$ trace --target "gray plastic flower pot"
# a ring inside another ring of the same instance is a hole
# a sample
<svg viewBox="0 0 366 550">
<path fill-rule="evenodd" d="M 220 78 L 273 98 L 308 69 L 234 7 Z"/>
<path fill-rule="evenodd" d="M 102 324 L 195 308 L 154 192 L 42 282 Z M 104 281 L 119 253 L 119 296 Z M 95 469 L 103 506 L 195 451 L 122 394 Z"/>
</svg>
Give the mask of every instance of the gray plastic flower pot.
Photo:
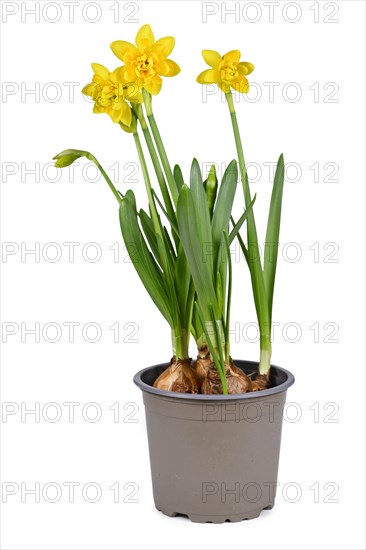
<svg viewBox="0 0 366 550">
<path fill-rule="evenodd" d="M 294 382 L 294 376 L 283 368 L 271 366 L 270 388 L 262 391 L 235 395 L 206 395 L 177 393 L 156 389 L 151 385 L 169 364 L 162 364 L 143 369 L 135 375 L 134 382 L 142 390 L 145 408 L 154 499 L 156 508 L 168 516 L 186 515 L 194 522 L 204 522 L 221 523 L 227 521 L 238 521 L 258 517 L 262 509 L 270 509 L 274 506 L 277 482 L 283 413 L 287 390 Z M 248 374 L 258 371 L 258 363 L 236 360 L 235 364 Z"/>
</svg>

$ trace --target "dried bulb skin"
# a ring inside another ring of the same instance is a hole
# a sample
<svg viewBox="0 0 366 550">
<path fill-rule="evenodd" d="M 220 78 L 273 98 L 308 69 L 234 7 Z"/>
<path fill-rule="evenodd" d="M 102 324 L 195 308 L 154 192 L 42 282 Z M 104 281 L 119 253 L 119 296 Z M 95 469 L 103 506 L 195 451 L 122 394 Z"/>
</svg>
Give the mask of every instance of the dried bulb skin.
<svg viewBox="0 0 366 550">
<path fill-rule="evenodd" d="M 211 362 L 209 350 L 206 345 L 198 349 L 198 354 L 197 359 L 195 365 L 195 372 L 197 377 L 199 389 L 201 389 L 203 383 L 207 376 L 207 373 Z"/>
<path fill-rule="evenodd" d="M 230 366 L 234 373 L 239 374 L 237 375 L 242 375 L 246 376 L 249 380 L 251 380 L 241 369 L 236 366 L 231 357 L 230 358 Z"/>
<path fill-rule="evenodd" d="M 252 383 L 252 391 L 260 391 L 269 388 L 269 379 L 268 375 L 262 374 L 258 374 L 256 378 Z"/>
<path fill-rule="evenodd" d="M 170 365 L 154 382 L 153 387 L 163 390 L 182 393 L 188 393 L 197 394 L 199 391 L 197 378 L 194 369 L 192 368 L 190 359 L 180 360 L 176 360 L 173 358 Z"/>
<path fill-rule="evenodd" d="M 228 394 L 235 394 L 246 393 L 252 391 L 252 383 L 249 377 L 240 369 L 236 367 L 232 361 L 230 365 L 225 365 L 228 390 Z M 206 379 L 203 382 L 201 389 L 201 394 L 223 394 L 222 386 L 219 374 L 214 363 L 212 361 L 208 370 Z"/>
</svg>

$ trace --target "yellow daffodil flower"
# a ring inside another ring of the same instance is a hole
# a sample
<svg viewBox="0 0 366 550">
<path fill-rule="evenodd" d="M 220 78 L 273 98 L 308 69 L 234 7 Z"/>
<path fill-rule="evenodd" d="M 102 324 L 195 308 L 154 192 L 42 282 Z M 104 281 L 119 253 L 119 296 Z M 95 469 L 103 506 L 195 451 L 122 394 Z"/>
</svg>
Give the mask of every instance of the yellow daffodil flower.
<svg viewBox="0 0 366 550">
<path fill-rule="evenodd" d="M 167 58 L 173 50 L 176 40 L 172 37 L 165 37 L 155 41 L 154 35 L 149 25 L 145 24 L 138 32 L 136 36 L 136 46 L 128 42 L 122 41 L 115 41 L 110 45 L 113 52 L 125 65 L 120 68 L 120 76 L 127 82 L 135 83 L 139 89 L 143 88 L 151 94 L 156 95 L 160 92 L 162 84 L 162 80 L 161 76 L 170 77 L 177 75 L 180 71 L 180 67 L 173 61 Z"/>
<path fill-rule="evenodd" d="M 137 86 L 129 84 L 122 80 L 118 69 L 110 73 L 107 68 L 100 64 L 92 63 L 94 74 L 92 82 L 83 88 L 82 93 L 92 98 L 95 103 L 93 113 L 107 113 L 115 123 L 121 123 L 129 128 L 132 120 L 132 114 L 131 109 L 127 101 L 134 102 L 142 102 L 142 97 L 138 90 Z"/>
<path fill-rule="evenodd" d="M 240 62 L 241 54 L 239 50 L 233 50 L 222 56 L 217 52 L 212 50 L 203 50 L 202 55 L 205 61 L 211 68 L 204 71 L 197 76 L 197 82 L 201 84 L 218 84 L 222 91 L 226 93 L 230 92 L 230 87 L 241 93 L 248 93 L 249 89 L 249 83 L 246 77 L 254 70 L 254 65 L 248 62 Z"/>
</svg>

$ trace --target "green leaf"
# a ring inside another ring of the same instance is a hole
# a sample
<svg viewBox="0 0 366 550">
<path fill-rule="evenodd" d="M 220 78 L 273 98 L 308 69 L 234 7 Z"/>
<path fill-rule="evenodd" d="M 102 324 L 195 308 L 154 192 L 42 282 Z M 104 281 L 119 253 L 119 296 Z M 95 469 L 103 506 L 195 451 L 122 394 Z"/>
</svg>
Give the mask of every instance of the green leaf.
<svg viewBox="0 0 366 550">
<path fill-rule="evenodd" d="M 202 340 L 202 336 L 204 333 L 202 325 L 196 307 L 194 307 L 193 310 L 192 317 L 191 332 L 194 338 L 197 343 L 197 345 L 200 345 L 200 341 L 199 343 L 198 340 Z M 198 300 L 197 299 L 197 294 L 195 294 L 194 297 L 194 301 Z M 193 282 L 192 284 L 193 288 L 194 288 Z"/>
<path fill-rule="evenodd" d="M 158 247 L 157 236 L 154 230 L 154 226 L 152 220 L 142 208 L 139 213 L 140 223 L 148 243 L 155 258 L 159 264 L 162 269 L 163 267 L 160 256 L 160 252 Z M 127 193 L 126 196 L 127 199 Z"/>
<path fill-rule="evenodd" d="M 128 190 L 125 195 L 125 196 L 129 201 L 130 203 L 133 207 L 134 209 L 136 213 L 137 211 L 137 209 L 135 196 L 132 190 Z M 122 194 L 121 197 L 123 198 Z"/>
<path fill-rule="evenodd" d="M 238 232 L 236 236 L 237 237 L 241 248 L 245 258 L 249 266 L 249 264 L 248 251 L 242 238 L 240 234 L 240 232 Z M 236 223 L 233 217 L 231 215 L 231 222 L 234 227 L 236 227 L 237 223 L 239 224 L 239 222 Z M 231 242 L 229 239 L 229 243 Z"/>
<path fill-rule="evenodd" d="M 152 193 L 154 197 L 154 198 L 158 203 L 160 208 L 168 220 L 175 234 L 179 236 L 179 234 L 177 226 L 175 219 L 172 218 L 165 209 L 162 203 L 154 190 L 152 188 Z"/>
<path fill-rule="evenodd" d="M 210 306 L 213 306 L 216 314 L 218 311 L 218 306 L 214 286 L 212 272 L 212 262 L 208 261 L 207 256 L 204 252 L 203 246 L 211 236 L 207 237 L 202 237 L 202 227 L 200 232 L 198 225 L 200 222 L 196 207 L 193 198 L 193 194 L 186 184 L 184 185 L 179 195 L 177 206 L 177 215 L 179 231 L 180 236 L 191 272 L 194 284 L 205 319 L 210 319 Z M 204 193 L 204 203 L 207 209 L 206 199 Z"/>
<path fill-rule="evenodd" d="M 258 242 L 257 233 L 253 209 L 249 207 L 251 200 L 247 173 L 245 173 L 243 185 L 244 191 L 245 202 L 248 206 L 247 227 L 247 247 L 243 246 L 242 247 L 250 272 L 254 299 L 257 316 L 260 329 L 261 337 L 266 337 L 270 332 L 270 321 L 266 291 Z"/>
<path fill-rule="evenodd" d="M 188 331 L 190 330 L 190 324 L 192 312 L 194 292 L 194 288 L 192 284 L 192 279 L 190 270 L 183 247 L 182 242 L 180 244 L 175 264 L 175 271 L 174 275 L 177 300 L 178 300 L 182 317 L 181 321 Z"/>
<path fill-rule="evenodd" d="M 162 273 L 147 246 L 138 223 L 136 211 L 128 199 L 124 198 L 121 202 L 119 211 L 120 215 L 120 221 L 123 238 L 128 252 L 136 270 L 142 282 L 153 301 L 167 321 L 172 326 L 171 306 L 169 298 L 166 291 Z"/>
<path fill-rule="evenodd" d="M 264 280 L 267 296 L 270 319 L 272 318 L 272 312 L 273 298 L 276 270 L 277 262 L 279 239 L 281 215 L 282 202 L 284 179 L 284 159 L 282 153 L 278 161 L 275 174 L 270 205 L 265 243 L 264 264 Z"/>
<path fill-rule="evenodd" d="M 223 312 L 225 296 L 223 294 L 223 288 L 221 275 L 219 270 L 216 276 L 216 294 L 218 302 L 218 309 L 221 314 L 222 312 Z M 220 314 L 220 319 L 221 317 L 221 315 Z"/>
<path fill-rule="evenodd" d="M 180 191 L 184 184 L 184 181 L 181 169 L 179 165 L 175 165 L 174 167 L 174 171 L 173 173 L 174 177 L 178 190 L 179 191 Z"/>
<path fill-rule="evenodd" d="M 175 262 L 176 258 L 176 253 L 171 239 L 168 231 L 164 225 L 163 227 L 163 231 L 164 237 L 166 240 L 166 242 L 171 253 L 174 259 Z M 180 246 L 180 242 L 179 240 L 179 244 Z"/>
<path fill-rule="evenodd" d="M 228 232 L 231 213 L 237 186 L 238 175 L 237 164 L 234 159 L 228 166 L 222 179 L 215 205 L 212 221 L 213 260 L 215 273 L 219 273 L 220 278 L 216 280 L 217 293 L 220 289 L 220 295 L 217 294 L 219 303 L 219 310 L 222 315 L 226 305 L 226 291 L 227 261 L 223 236 L 224 232 Z"/>
<path fill-rule="evenodd" d="M 197 231 L 196 238 L 201 242 L 201 255 L 208 266 L 211 278 L 212 280 L 213 272 L 213 248 L 212 243 L 211 220 L 208 206 L 206 193 L 203 186 L 202 176 L 199 165 L 196 159 L 194 159 L 191 166 L 190 183 L 190 190 L 193 207 L 192 212 L 195 218 Z"/>
<path fill-rule="evenodd" d="M 229 345 L 230 339 L 230 319 L 231 305 L 232 283 L 232 264 L 230 251 L 229 240 L 227 233 L 224 233 L 224 238 L 227 256 L 228 268 L 228 281 L 227 300 L 227 304 L 225 324 L 225 330 L 226 336 L 225 334 L 226 348 L 226 362 L 229 363 L 230 357 L 230 349 Z"/>
<path fill-rule="evenodd" d="M 232 160 L 228 166 L 224 174 L 216 201 L 212 222 L 212 238 L 214 245 L 218 247 L 221 246 L 223 232 L 228 230 L 230 218 L 237 186 L 238 175 L 237 164 L 235 160 Z"/>
<path fill-rule="evenodd" d="M 256 200 L 256 194 L 255 194 L 253 199 L 248 207 L 239 219 L 237 223 L 236 224 L 232 217 L 231 216 L 231 221 L 233 225 L 233 228 L 228 238 L 229 240 L 229 246 L 233 241 L 238 234 L 243 224 L 247 219 L 249 214 L 249 211 L 253 206 Z"/>
<path fill-rule="evenodd" d="M 218 368 L 218 363 L 215 362 L 217 370 L 218 370 L 222 385 L 223 390 L 223 394 L 227 394 L 228 392 L 227 386 L 226 375 L 225 363 L 221 341 L 221 336 L 219 328 L 219 321 L 215 318 L 213 309 L 211 307 L 212 323 L 214 328 L 215 338 L 216 343 L 218 347 L 220 361 L 219 361 L 221 368 Z"/>
</svg>

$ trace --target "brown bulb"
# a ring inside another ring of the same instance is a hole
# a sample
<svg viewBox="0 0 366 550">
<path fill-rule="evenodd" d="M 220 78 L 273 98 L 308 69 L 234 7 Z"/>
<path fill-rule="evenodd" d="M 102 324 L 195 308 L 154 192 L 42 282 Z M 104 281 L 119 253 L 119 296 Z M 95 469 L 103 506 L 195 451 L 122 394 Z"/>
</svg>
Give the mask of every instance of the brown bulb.
<svg viewBox="0 0 366 550">
<path fill-rule="evenodd" d="M 242 370 L 235 366 L 231 359 L 231 365 L 225 365 L 227 386 L 229 394 L 235 394 L 246 393 L 252 391 L 252 383 L 250 379 Z M 208 370 L 206 379 L 203 382 L 201 389 L 202 394 L 223 394 L 221 379 L 215 365 L 212 361 Z"/>
<path fill-rule="evenodd" d="M 197 394 L 199 391 L 197 378 L 194 370 L 191 365 L 191 359 L 177 360 L 173 358 L 170 365 L 154 382 L 153 387 L 163 390 L 182 393 L 190 393 Z"/>
<path fill-rule="evenodd" d="M 195 365 L 195 371 L 198 382 L 200 392 L 203 383 L 207 376 L 207 373 L 211 363 L 210 354 L 207 346 L 204 346 L 200 348 L 199 347 L 197 359 Z"/>
<path fill-rule="evenodd" d="M 260 391 L 269 388 L 269 379 L 268 375 L 262 374 L 258 374 L 255 380 L 252 381 L 252 385 L 253 389 L 252 391 Z"/>
</svg>

